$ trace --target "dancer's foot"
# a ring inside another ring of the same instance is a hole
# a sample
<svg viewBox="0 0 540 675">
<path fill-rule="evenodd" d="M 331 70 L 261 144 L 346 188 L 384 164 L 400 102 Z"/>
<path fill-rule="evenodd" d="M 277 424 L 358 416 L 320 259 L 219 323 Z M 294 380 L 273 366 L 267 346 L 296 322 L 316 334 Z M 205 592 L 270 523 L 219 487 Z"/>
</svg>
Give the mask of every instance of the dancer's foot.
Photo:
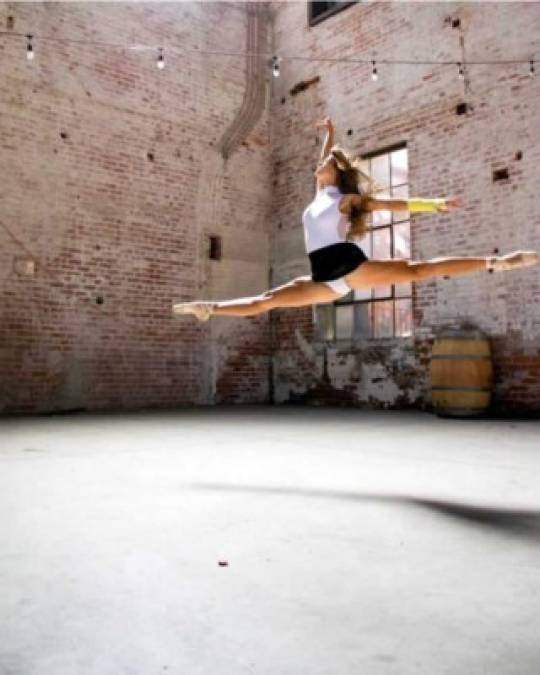
<svg viewBox="0 0 540 675">
<path fill-rule="evenodd" d="M 194 302 L 180 303 L 172 305 L 172 310 L 174 314 L 192 314 L 196 316 L 199 321 L 207 321 L 212 314 L 215 303 L 200 301 L 196 301 Z"/>
<path fill-rule="evenodd" d="M 518 250 L 502 256 L 495 256 L 486 259 L 486 268 L 491 271 L 501 271 L 538 264 L 540 263 L 540 252 L 528 250 L 526 251 Z"/>
</svg>

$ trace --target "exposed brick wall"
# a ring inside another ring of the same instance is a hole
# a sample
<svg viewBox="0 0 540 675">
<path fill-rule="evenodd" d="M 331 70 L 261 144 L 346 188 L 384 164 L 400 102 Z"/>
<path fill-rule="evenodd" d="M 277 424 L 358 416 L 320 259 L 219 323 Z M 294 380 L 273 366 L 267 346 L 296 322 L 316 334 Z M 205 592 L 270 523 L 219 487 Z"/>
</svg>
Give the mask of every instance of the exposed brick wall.
<svg viewBox="0 0 540 675">
<path fill-rule="evenodd" d="M 156 69 L 155 54 L 35 42 L 36 60 L 26 62 L 23 40 L 0 39 L 0 177 L 2 204 L 0 235 L 0 412 L 138 408 L 227 402 L 302 401 L 374 407 L 430 407 L 429 358 L 436 328 L 456 318 L 471 319 L 490 336 L 494 356 L 495 402 L 500 408 L 540 409 L 540 269 L 419 281 L 414 289 L 414 337 L 373 341 L 349 349 L 323 347 L 317 340 L 311 307 L 283 309 L 253 317 L 216 317 L 201 325 L 193 317 L 172 317 L 171 301 L 250 296 L 309 271 L 300 218 L 316 187 L 313 173 L 323 134 L 312 127 L 315 120 L 331 114 L 338 127 L 338 140 L 356 152 L 370 151 L 405 140 L 408 145 L 410 194 L 421 196 L 461 196 L 466 207 L 448 214 L 417 214 L 412 217 L 412 254 L 415 259 L 540 247 L 540 227 L 535 186 L 539 163 L 538 80 L 527 77 L 527 66 L 470 66 L 471 90 L 465 97 L 455 66 L 379 66 L 379 82 L 371 81 L 369 65 L 282 61 L 280 79 L 271 78 L 271 105 L 226 163 L 215 149 L 241 107 L 246 90 L 246 60 L 241 57 L 207 56 L 189 58 L 165 51 L 166 69 Z M 463 34 L 467 59 L 529 58 L 538 27 L 534 4 L 371 3 L 354 5 L 309 29 L 304 2 L 272 3 L 275 53 L 321 56 L 455 61 Z M 14 31 L 116 43 L 170 45 L 189 50 L 245 50 L 247 3 L 13 3 L 0 5 L 0 24 L 5 31 L 8 16 L 15 17 Z M 223 260 L 207 259 L 208 235 L 223 236 Z M 473 114 L 457 116 L 454 107 L 465 99 L 474 105 Z M 508 167 L 510 180 L 492 183 L 493 169 Z M 318 77 L 310 86 L 291 96 L 293 86 Z M 37 263 L 34 275 L 24 275 L 29 258 Z M 461 30 L 450 26 L 447 18 L 461 19 Z"/>
<path fill-rule="evenodd" d="M 411 219 L 412 259 L 425 259 L 449 255 L 487 255 L 519 249 L 540 249 L 540 219 L 537 193 L 540 153 L 539 117 L 540 79 L 528 77 L 528 64 L 500 66 L 472 65 L 469 69 L 470 87 L 467 93 L 454 65 L 378 65 L 379 81 L 371 80 L 371 64 L 334 64 L 322 61 L 285 60 L 281 65 L 281 77 L 274 81 L 272 105 L 275 246 L 273 264 L 278 282 L 310 271 L 303 247 L 301 213 L 315 192 L 314 170 L 324 136 L 312 123 L 329 114 L 337 125 L 337 140 L 356 153 L 373 151 L 407 141 L 411 196 L 461 196 L 465 207 L 446 214 L 415 213 Z M 277 310 L 278 337 L 274 359 L 276 401 L 308 400 L 380 407 L 431 407 L 429 356 L 437 328 L 451 321 L 469 319 L 490 337 L 495 374 L 493 408 L 540 410 L 540 266 L 501 273 L 480 272 L 461 277 L 428 279 L 415 283 L 413 337 L 367 341 L 352 348 L 324 348 L 313 338 L 311 310 Z M 275 52 L 325 58 L 344 56 L 388 60 L 461 60 L 460 37 L 464 40 L 465 60 L 529 59 L 535 50 L 539 14 L 534 3 L 358 3 L 309 28 L 305 3 L 275 3 Z M 508 167 L 509 179 L 493 183 L 492 170 Z M 468 115 L 456 115 L 455 106 L 467 100 L 475 109 Z M 318 81 L 293 96 L 290 92 L 295 85 L 319 77 Z M 454 19 L 460 19 L 460 28 L 451 27 Z"/>
<path fill-rule="evenodd" d="M 270 191 L 268 109 L 226 163 L 214 148 L 241 106 L 245 91 L 246 57 L 187 56 L 167 51 L 166 44 L 181 49 L 245 51 L 247 21 L 244 3 L 186 3 L 12 3 L 0 5 L 0 26 L 6 31 L 9 16 L 14 16 L 13 32 L 35 34 L 35 61 L 26 61 L 24 38 L 0 39 L 0 189 L 2 205 L 0 236 L 0 412 L 18 412 L 168 406 L 235 400 L 267 400 L 269 363 L 268 316 L 258 320 L 224 317 L 200 325 L 192 316 L 173 317 L 170 310 L 172 301 L 227 298 L 267 289 Z M 119 44 L 165 45 L 166 69 L 156 69 L 156 53 L 42 42 L 36 38 L 48 35 Z M 207 259 L 208 234 L 223 236 L 223 261 Z M 19 273 L 28 257 L 36 259 L 35 273 L 28 277 Z"/>
</svg>

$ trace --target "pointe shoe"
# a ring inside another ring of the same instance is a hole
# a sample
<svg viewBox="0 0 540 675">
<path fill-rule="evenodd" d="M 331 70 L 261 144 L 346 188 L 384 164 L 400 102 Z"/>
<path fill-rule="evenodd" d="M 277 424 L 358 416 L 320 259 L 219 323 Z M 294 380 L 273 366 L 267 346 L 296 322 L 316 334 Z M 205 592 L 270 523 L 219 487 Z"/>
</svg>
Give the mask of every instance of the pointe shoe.
<svg viewBox="0 0 540 675">
<path fill-rule="evenodd" d="M 195 302 L 173 304 L 172 310 L 174 314 L 194 314 L 198 320 L 202 322 L 208 320 L 212 314 L 214 304 L 210 302 L 195 301 Z"/>
<path fill-rule="evenodd" d="M 539 252 L 527 250 L 528 251 L 517 250 L 503 256 L 490 257 L 487 261 L 486 266 L 489 271 L 501 271 L 534 265 L 540 263 L 540 254 Z"/>
</svg>

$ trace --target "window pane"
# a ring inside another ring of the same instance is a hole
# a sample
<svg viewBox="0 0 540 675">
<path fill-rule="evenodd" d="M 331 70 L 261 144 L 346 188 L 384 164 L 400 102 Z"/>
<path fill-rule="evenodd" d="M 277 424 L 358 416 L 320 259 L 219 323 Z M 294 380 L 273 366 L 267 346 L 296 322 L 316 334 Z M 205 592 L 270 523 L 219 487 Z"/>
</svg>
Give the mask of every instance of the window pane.
<svg viewBox="0 0 540 675">
<path fill-rule="evenodd" d="M 394 307 L 393 309 L 394 300 L 387 301 L 375 302 L 373 304 L 374 320 L 373 325 L 374 331 L 373 338 L 384 337 L 393 337 L 393 317 Z"/>
<path fill-rule="evenodd" d="M 397 186 L 392 188 L 392 196 L 396 198 L 407 199 L 409 195 L 409 188 L 408 184 L 404 184 L 404 185 Z"/>
<path fill-rule="evenodd" d="M 412 335 L 412 306 L 411 299 L 395 300 L 396 320 L 396 336 L 406 337 Z"/>
<path fill-rule="evenodd" d="M 385 286 L 381 286 L 375 287 L 373 289 L 373 297 L 376 298 L 392 297 L 391 290 L 391 285 L 383 285 Z"/>
<path fill-rule="evenodd" d="M 355 312 L 355 337 L 360 338 L 371 338 L 371 321 L 372 303 L 360 303 L 355 305 L 354 304 Z"/>
<path fill-rule="evenodd" d="M 335 305 L 336 317 L 336 339 L 351 339 L 353 336 L 354 304 L 348 305 Z"/>
<path fill-rule="evenodd" d="M 369 231 L 365 236 L 360 239 L 356 242 L 364 252 L 368 258 L 372 257 L 371 233 Z M 371 288 L 363 288 L 359 289 L 354 289 L 353 294 L 353 300 L 360 300 L 371 299 Z"/>
<path fill-rule="evenodd" d="M 317 339 L 328 340 L 334 340 L 333 313 L 333 307 L 331 303 L 326 304 L 320 304 L 314 305 L 314 314 L 315 330 Z"/>
<path fill-rule="evenodd" d="M 372 255 L 371 238 L 371 233 L 367 232 L 361 239 L 357 239 L 354 243 L 358 245 L 364 252 L 369 259 Z"/>
<path fill-rule="evenodd" d="M 363 160 L 358 160 L 358 164 L 360 168 L 360 171 L 362 171 L 368 176 L 370 175 L 369 160 L 370 159 L 361 159 Z"/>
<path fill-rule="evenodd" d="M 373 231 L 373 255 L 374 259 L 387 259 L 391 258 L 390 245 L 390 227 L 379 230 Z M 383 285 L 374 289 L 374 297 L 386 297 L 391 295 L 391 285 Z"/>
<path fill-rule="evenodd" d="M 404 296 L 409 297 L 412 295 L 412 282 L 403 282 L 395 285 L 395 297 L 402 297 Z"/>
<path fill-rule="evenodd" d="M 370 300 L 372 296 L 372 289 L 370 288 L 358 288 L 353 291 L 355 300 Z"/>
<path fill-rule="evenodd" d="M 402 149 L 395 151 L 390 154 L 391 169 L 392 185 L 397 185 L 408 182 L 408 171 L 407 148 L 402 148 Z"/>
<path fill-rule="evenodd" d="M 391 223 L 392 211 L 388 209 L 377 209 L 371 212 L 371 221 L 374 227 L 375 226 L 387 225 Z M 375 194 L 374 197 L 376 199 L 385 199 L 387 196 L 382 196 Z"/>
<path fill-rule="evenodd" d="M 378 226 L 390 224 L 392 216 L 392 211 L 388 209 L 381 209 L 377 209 L 369 212 L 371 220 L 371 224 L 374 226 Z M 385 190 L 380 192 L 374 192 L 372 196 L 374 199 L 378 199 L 383 200 L 391 197 L 390 190 Z"/>
<path fill-rule="evenodd" d="M 392 198 L 397 199 L 407 200 L 409 196 L 409 190 L 408 185 L 403 185 L 392 189 L 393 191 Z M 409 219 L 410 213 L 408 209 L 397 211 L 393 211 L 393 221 L 397 222 Z"/>
<path fill-rule="evenodd" d="M 389 174 L 390 167 L 389 156 L 386 152 L 385 154 L 371 158 L 371 177 L 380 185 L 384 187 L 390 187 L 390 172 Z"/>
<path fill-rule="evenodd" d="M 411 255 L 410 236 L 410 222 L 408 221 L 403 223 L 394 225 L 394 257 L 410 259 Z"/>
<path fill-rule="evenodd" d="M 386 258 L 391 258 L 390 239 L 390 227 L 372 231 L 373 239 L 373 258 L 377 259 Z"/>
</svg>

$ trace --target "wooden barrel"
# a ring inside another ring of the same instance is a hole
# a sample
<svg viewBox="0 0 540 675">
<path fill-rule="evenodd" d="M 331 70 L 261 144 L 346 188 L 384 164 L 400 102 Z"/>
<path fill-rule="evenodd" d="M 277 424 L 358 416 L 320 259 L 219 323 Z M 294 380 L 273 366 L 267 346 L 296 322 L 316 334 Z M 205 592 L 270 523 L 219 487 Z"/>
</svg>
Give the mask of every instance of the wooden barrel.
<svg viewBox="0 0 540 675">
<path fill-rule="evenodd" d="M 493 380 L 493 366 L 490 342 L 487 336 L 475 327 L 446 327 L 439 331 L 433 346 L 431 361 L 432 409 L 438 416 L 479 416 L 490 406 Z"/>
</svg>

